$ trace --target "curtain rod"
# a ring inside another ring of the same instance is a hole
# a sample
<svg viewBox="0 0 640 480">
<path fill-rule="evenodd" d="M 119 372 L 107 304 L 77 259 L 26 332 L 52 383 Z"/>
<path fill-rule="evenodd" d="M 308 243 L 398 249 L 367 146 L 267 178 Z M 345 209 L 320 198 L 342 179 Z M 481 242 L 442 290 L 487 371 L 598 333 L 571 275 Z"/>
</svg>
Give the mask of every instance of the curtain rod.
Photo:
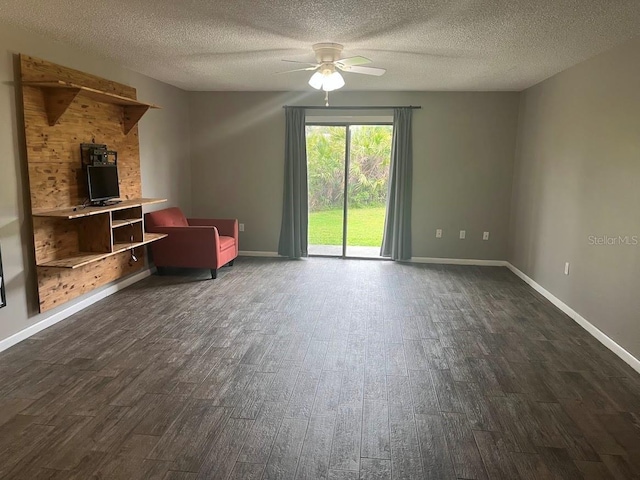
<svg viewBox="0 0 640 480">
<path fill-rule="evenodd" d="M 392 109 L 399 108 L 420 109 L 423 107 L 419 106 L 415 106 L 411 105 L 407 106 L 306 106 L 288 105 L 284 105 L 283 108 L 296 108 L 311 109 L 334 110 L 371 110 Z"/>
</svg>

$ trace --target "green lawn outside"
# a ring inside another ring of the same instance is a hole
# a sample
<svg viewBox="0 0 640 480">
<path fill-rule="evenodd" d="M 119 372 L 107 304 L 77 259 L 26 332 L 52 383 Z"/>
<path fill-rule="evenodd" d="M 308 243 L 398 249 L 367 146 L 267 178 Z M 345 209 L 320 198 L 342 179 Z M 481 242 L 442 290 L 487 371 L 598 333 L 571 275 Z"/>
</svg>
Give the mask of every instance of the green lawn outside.
<svg viewBox="0 0 640 480">
<path fill-rule="evenodd" d="M 373 208 L 349 208 L 348 213 L 348 246 L 381 246 L 384 226 L 385 207 L 375 207 Z M 313 245 L 342 245 L 343 211 L 339 210 L 328 210 L 309 213 L 309 237 L 308 244 Z"/>
</svg>

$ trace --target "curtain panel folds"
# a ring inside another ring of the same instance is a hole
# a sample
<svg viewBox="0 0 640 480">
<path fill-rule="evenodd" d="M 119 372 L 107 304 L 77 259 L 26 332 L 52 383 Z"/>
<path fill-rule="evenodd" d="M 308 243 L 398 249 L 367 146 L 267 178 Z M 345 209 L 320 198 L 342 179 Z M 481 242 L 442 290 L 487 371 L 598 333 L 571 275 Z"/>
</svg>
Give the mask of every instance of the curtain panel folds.
<svg viewBox="0 0 640 480">
<path fill-rule="evenodd" d="M 412 145 L 412 108 L 395 108 L 394 113 L 394 127 L 392 141 L 392 149 L 388 188 L 387 202 L 381 256 L 390 258 L 394 260 L 410 260 L 412 255 L 411 250 L 411 217 L 413 152 Z"/>
<path fill-rule="evenodd" d="M 278 250 L 279 255 L 292 258 L 308 257 L 308 199 L 307 166 L 305 125 L 305 108 L 286 107 L 285 112 L 286 120 L 285 143 L 285 162 L 282 219 Z"/>
</svg>

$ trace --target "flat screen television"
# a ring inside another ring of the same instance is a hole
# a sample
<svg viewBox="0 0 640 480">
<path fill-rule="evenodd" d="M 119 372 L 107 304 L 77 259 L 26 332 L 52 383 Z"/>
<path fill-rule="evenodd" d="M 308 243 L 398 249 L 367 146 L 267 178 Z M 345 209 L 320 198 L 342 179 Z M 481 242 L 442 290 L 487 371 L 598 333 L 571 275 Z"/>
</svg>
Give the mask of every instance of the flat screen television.
<svg viewBox="0 0 640 480">
<path fill-rule="evenodd" d="M 90 202 L 95 203 L 104 204 L 109 200 L 120 197 L 117 166 L 115 165 L 87 165 L 88 192 Z"/>
</svg>

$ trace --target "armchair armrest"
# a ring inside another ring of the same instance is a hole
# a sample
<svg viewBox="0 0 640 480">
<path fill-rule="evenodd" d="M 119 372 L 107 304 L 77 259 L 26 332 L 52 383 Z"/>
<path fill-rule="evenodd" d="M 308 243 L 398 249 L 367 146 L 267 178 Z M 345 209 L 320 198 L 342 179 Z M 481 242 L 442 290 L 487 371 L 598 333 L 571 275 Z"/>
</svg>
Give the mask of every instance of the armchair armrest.
<svg viewBox="0 0 640 480">
<path fill-rule="evenodd" d="M 195 219 L 189 218 L 187 220 L 190 226 L 216 226 L 220 235 L 232 237 L 236 239 L 238 238 L 238 219 Z"/>
</svg>

